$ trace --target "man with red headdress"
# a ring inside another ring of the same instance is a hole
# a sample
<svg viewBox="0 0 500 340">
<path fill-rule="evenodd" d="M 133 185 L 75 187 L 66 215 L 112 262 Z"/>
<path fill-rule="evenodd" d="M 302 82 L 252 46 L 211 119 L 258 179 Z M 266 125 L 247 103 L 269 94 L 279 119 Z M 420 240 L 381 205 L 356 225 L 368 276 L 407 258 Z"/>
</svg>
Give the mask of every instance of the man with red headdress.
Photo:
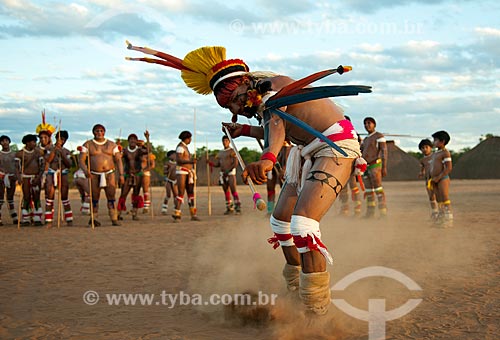
<svg viewBox="0 0 500 340">
<path fill-rule="evenodd" d="M 97 219 L 100 194 L 102 187 L 106 193 L 108 212 L 113 226 L 119 226 L 117 210 L 115 204 L 116 185 L 115 176 L 115 163 L 118 169 L 119 182 L 122 186 L 124 182 L 123 164 L 122 166 L 120 149 L 116 143 L 106 138 L 105 137 L 105 128 L 102 124 L 97 124 L 91 129 L 94 135 L 94 139 L 86 141 L 80 149 L 79 162 L 79 166 L 85 171 L 87 178 L 91 179 L 92 204 L 93 210 L 92 210 L 94 221 L 90 220 L 88 225 L 100 226 L 101 224 Z M 90 158 L 89 162 L 87 158 Z"/>
<path fill-rule="evenodd" d="M 249 118 L 256 117 L 263 121 L 263 127 L 234 124 L 226 124 L 232 136 L 265 137 L 266 146 L 260 161 L 248 164 L 243 174 L 244 179 L 249 178 L 257 184 L 267 181 L 266 173 L 273 169 L 286 138 L 296 145 L 290 152 L 286 172 L 286 181 L 270 220 L 275 237 L 271 240 L 277 247 L 281 244 L 286 262 L 283 273 L 289 290 L 298 292 L 308 311 L 317 314 L 325 314 L 330 304 L 330 277 L 326 269 L 326 261 L 332 262 L 331 256 L 321 241 L 319 222 L 337 197 L 353 171 L 356 159 L 361 156 L 357 135 L 351 123 L 344 118 L 342 110 L 329 99 L 321 99 L 278 106 L 279 110 L 272 111 L 266 103 L 280 98 L 275 93 L 295 83 L 291 78 L 267 72 L 249 72 L 249 68 L 241 59 L 225 59 L 225 49 L 221 47 L 204 47 L 188 53 L 182 60 L 161 52 L 128 44 L 128 48 L 164 59 L 136 58 L 130 59 L 162 64 L 179 69 L 186 85 L 201 94 L 214 93 L 219 106 L 230 110 L 233 115 L 232 122 L 236 123 L 238 114 Z M 316 136 L 321 131 L 326 142 Z M 339 73 L 346 72 L 349 68 L 339 68 Z M 311 82 L 307 82 L 294 90 L 299 90 Z M 299 123 L 307 123 L 308 129 L 301 127 Z M 332 74 L 338 70 L 329 70 L 325 75 Z M 330 147 L 332 142 L 337 148 Z M 370 92 L 365 86 L 364 92 Z"/>
<path fill-rule="evenodd" d="M 47 181 L 49 165 L 47 161 L 47 158 L 54 148 L 52 141 L 52 135 L 55 130 L 54 126 L 46 122 L 45 109 L 42 113 L 42 122 L 36 128 L 36 133 L 38 134 L 39 142 L 39 147 L 43 152 L 45 159 L 45 166 L 43 175 L 41 181 L 41 185 L 44 189 L 45 193 L 45 223 L 50 224 L 52 223 L 54 210 L 54 194 L 55 190 L 53 181 Z"/>
</svg>

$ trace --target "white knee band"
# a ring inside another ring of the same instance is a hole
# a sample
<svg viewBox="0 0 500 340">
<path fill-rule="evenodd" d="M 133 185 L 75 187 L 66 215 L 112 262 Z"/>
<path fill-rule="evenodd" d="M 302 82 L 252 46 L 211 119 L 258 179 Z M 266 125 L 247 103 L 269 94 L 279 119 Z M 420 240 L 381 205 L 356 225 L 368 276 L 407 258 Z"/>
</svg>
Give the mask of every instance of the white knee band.
<svg viewBox="0 0 500 340">
<path fill-rule="evenodd" d="M 287 222 L 276 219 L 274 216 L 271 216 L 270 221 L 270 223 L 272 230 L 275 234 L 284 235 L 291 235 L 290 226 L 290 222 Z M 279 240 L 280 245 L 283 246 L 294 246 L 293 238 L 291 237 L 289 239 L 285 240 Z"/>
<path fill-rule="evenodd" d="M 292 237 L 299 253 L 305 253 L 314 250 L 320 251 L 329 263 L 332 264 L 333 260 L 321 240 L 321 233 L 319 227 L 319 222 L 313 219 L 297 215 L 292 215 L 290 225 Z"/>
</svg>

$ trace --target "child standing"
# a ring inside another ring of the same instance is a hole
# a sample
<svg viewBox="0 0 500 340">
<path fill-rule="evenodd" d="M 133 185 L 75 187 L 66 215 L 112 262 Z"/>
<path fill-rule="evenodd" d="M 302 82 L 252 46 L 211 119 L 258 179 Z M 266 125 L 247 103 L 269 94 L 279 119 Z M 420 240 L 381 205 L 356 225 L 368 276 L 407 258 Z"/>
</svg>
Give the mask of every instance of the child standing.
<svg viewBox="0 0 500 340">
<path fill-rule="evenodd" d="M 421 168 L 418 177 L 425 179 L 426 190 L 430 201 L 431 211 L 431 220 L 436 221 L 439 214 L 437 201 L 436 200 L 436 195 L 433 189 L 432 191 L 431 178 L 431 163 L 433 155 L 432 153 L 433 149 L 433 143 L 428 139 L 424 139 L 420 141 L 418 146 L 423 155 L 423 157 L 420 161 Z"/>
<path fill-rule="evenodd" d="M 450 142 L 450 135 L 445 131 L 438 131 L 431 136 L 434 138 L 434 145 L 437 149 L 432 156 L 431 165 L 431 180 L 430 184 L 435 192 L 438 204 L 439 215 L 435 222 L 449 228 L 452 226 L 453 218 L 451 207 L 451 202 L 448 195 L 449 191 L 450 180 L 449 175 L 452 169 L 452 160 L 450 152 L 446 149 L 446 145 Z"/>
</svg>

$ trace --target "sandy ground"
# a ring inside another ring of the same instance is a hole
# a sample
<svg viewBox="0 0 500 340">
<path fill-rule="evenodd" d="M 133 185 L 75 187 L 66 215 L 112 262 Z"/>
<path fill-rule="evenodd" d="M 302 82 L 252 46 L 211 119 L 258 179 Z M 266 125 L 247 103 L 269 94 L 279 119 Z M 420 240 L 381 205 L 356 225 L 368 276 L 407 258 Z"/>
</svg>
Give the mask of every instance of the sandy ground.
<svg viewBox="0 0 500 340">
<path fill-rule="evenodd" d="M 208 217 L 206 188 L 198 188 L 201 222 L 191 222 L 186 218 L 179 224 L 174 224 L 169 216 L 159 216 L 161 188 L 154 188 L 155 216 L 141 215 L 140 222 L 133 222 L 128 214 L 120 227 L 111 227 L 107 215 L 101 214 L 102 227 L 93 230 L 85 227 L 88 217 L 76 214 L 75 226 L 49 229 L 30 227 L 19 229 L 11 225 L 0 227 L 0 339 L 304 339 L 368 339 L 368 323 L 349 316 L 333 305 L 326 317 L 313 320 L 305 318 L 294 296 L 287 294 L 280 274 L 284 263 L 280 249 L 274 250 L 265 242 L 270 233 L 265 213 L 253 210 L 249 190 L 243 186 L 239 188 L 244 204 L 241 216 L 224 216 L 223 197 L 219 188 L 212 187 L 213 215 Z M 329 267 L 333 284 L 354 271 L 371 266 L 384 266 L 403 273 L 420 285 L 422 291 L 410 291 L 402 284 L 389 278 L 377 277 L 365 278 L 352 284 L 343 291 L 335 291 L 333 298 L 343 299 L 356 308 L 367 310 L 369 299 L 385 299 L 387 311 L 399 307 L 409 299 L 424 299 L 415 309 L 405 316 L 387 323 L 386 339 L 500 339 L 500 265 L 500 181 L 465 181 L 453 180 L 451 190 L 455 219 L 454 228 L 442 229 L 431 226 L 426 195 L 422 182 L 394 182 L 385 184 L 389 210 L 389 218 L 371 222 L 338 216 L 338 202 L 327 214 L 321 224 L 325 242 L 335 257 L 335 264 Z M 209 295 L 240 293 L 249 290 L 278 295 L 277 304 L 270 310 L 274 320 L 268 322 L 243 322 L 221 306 L 163 305 L 158 303 L 160 292 Z M 152 306 L 108 305 L 105 293 L 137 293 L 156 294 Z M 88 290 L 96 291 L 102 297 L 96 305 L 85 305 L 82 295 Z M 79 204 L 76 192 L 72 192 L 73 209 L 78 212 Z M 3 207 L 4 224 L 11 221 Z"/>
</svg>

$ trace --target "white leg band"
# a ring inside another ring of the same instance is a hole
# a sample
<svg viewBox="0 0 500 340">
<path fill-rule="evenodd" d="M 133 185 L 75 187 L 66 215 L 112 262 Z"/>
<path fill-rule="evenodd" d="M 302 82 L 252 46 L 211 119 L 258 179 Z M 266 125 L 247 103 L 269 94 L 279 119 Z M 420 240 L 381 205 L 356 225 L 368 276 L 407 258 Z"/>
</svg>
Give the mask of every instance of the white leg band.
<svg viewBox="0 0 500 340">
<path fill-rule="evenodd" d="M 293 239 L 299 253 L 305 253 L 314 250 L 320 251 L 329 263 L 333 265 L 333 260 L 326 247 L 321 241 L 321 233 L 319 227 L 319 222 L 313 219 L 297 215 L 292 215 L 290 226 Z"/>
<path fill-rule="evenodd" d="M 287 222 L 276 219 L 274 216 L 271 216 L 270 221 L 270 223 L 272 230 L 278 238 L 279 242 L 281 246 L 294 246 L 293 237 L 292 239 L 290 227 L 290 222 Z M 287 237 L 286 236 L 286 235 L 290 235 L 289 239 L 285 240 L 280 240 Z"/>
</svg>

